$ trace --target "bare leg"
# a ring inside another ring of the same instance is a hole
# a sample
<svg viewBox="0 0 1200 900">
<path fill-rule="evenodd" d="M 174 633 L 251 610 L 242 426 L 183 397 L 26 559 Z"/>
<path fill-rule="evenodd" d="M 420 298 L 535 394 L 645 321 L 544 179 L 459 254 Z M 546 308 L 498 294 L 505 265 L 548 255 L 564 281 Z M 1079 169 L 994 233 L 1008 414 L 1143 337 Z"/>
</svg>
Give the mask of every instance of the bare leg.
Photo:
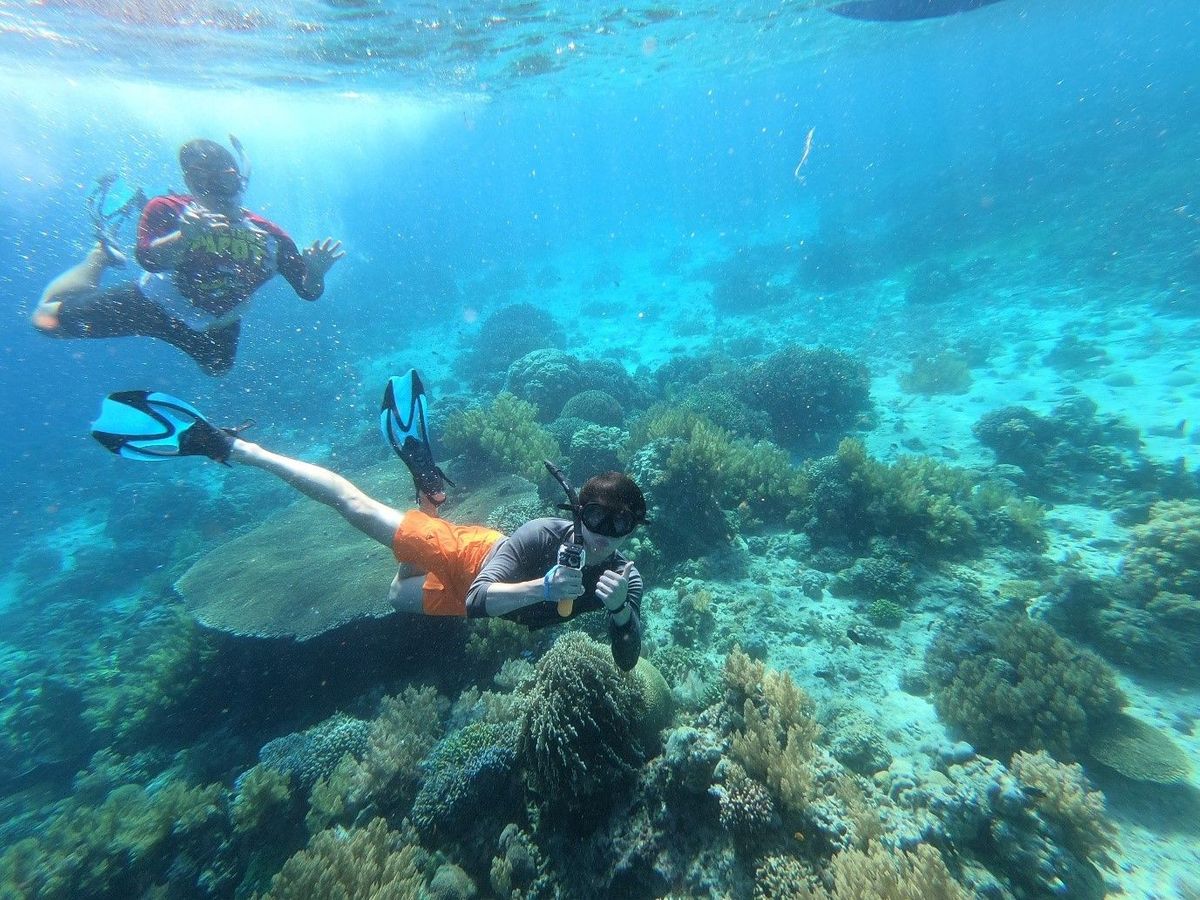
<svg viewBox="0 0 1200 900">
<path fill-rule="evenodd" d="M 420 615 L 424 613 L 423 605 L 424 597 L 424 575 L 405 577 L 405 567 L 402 567 L 393 580 L 389 589 L 388 596 L 389 601 L 397 612 L 407 614 Z"/>
<path fill-rule="evenodd" d="M 230 451 L 229 460 L 258 468 L 273 474 L 307 496 L 332 508 L 357 529 L 390 549 L 396 531 L 406 514 L 371 498 L 342 476 L 316 465 L 271 452 L 253 443 L 236 438 Z"/>
<path fill-rule="evenodd" d="M 42 332 L 53 333 L 59 327 L 59 312 L 63 301 L 77 295 L 98 289 L 104 271 L 112 264 L 112 257 L 98 244 L 85 257 L 82 261 L 58 276 L 47 285 L 31 318 L 32 324 Z"/>
</svg>

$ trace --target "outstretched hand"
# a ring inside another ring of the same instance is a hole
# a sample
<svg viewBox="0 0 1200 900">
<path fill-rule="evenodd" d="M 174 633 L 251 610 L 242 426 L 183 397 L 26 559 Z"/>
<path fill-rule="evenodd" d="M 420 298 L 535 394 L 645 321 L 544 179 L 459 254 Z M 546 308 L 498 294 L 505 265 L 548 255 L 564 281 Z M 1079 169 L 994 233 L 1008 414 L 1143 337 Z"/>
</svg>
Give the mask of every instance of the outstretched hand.
<svg viewBox="0 0 1200 900">
<path fill-rule="evenodd" d="M 628 591 L 628 577 L 633 565 L 631 561 L 625 563 L 619 571 L 605 570 L 598 580 L 595 592 L 597 597 L 601 600 L 610 612 L 615 612 L 625 605 Z"/>
<path fill-rule="evenodd" d="M 345 256 L 341 242 L 327 237 L 324 241 L 314 241 L 311 246 L 305 249 L 303 254 L 306 266 L 306 273 L 309 278 L 322 278 L 335 263 Z"/>
</svg>

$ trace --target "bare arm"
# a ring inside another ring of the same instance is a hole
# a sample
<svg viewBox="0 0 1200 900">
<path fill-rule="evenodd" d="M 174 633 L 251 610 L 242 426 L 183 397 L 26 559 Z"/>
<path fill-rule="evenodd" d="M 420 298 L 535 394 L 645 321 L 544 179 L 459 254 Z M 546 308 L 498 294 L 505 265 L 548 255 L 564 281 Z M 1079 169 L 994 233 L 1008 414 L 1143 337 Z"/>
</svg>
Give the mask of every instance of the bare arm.
<svg viewBox="0 0 1200 900">
<path fill-rule="evenodd" d="M 378 542 L 390 548 L 396 531 L 405 514 L 368 496 L 346 478 L 319 466 L 271 452 L 253 443 L 237 439 L 231 448 L 229 460 L 258 468 L 272 474 L 291 485 L 305 495 L 334 509 L 353 526 Z"/>
</svg>

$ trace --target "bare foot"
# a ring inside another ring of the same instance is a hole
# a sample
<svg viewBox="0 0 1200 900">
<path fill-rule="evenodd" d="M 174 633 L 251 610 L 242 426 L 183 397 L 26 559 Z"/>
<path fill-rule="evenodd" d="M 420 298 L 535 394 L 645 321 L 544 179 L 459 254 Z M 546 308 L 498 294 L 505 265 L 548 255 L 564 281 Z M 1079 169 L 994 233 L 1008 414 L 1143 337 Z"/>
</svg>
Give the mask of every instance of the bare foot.
<svg viewBox="0 0 1200 900">
<path fill-rule="evenodd" d="M 110 240 L 105 236 L 101 235 L 98 239 L 97 249 L 103 254 L 105 267 L 112 267 L 121 268 L 126 266 L 127 259 L 124 253 Z"/>
<path fill-rule="evenodd" d="M 31 318 L 35 327 L 44 332 L 52 332 L 57 331 L 60 325 L 60 319 L 61 301 L 52 301 L 41 305 L 35 310 Z"/>
<path fill-rule="evenodd" d="M 444 491 L 439 491 L 432 495 L 422 491 L 418 497 L 418 508 L 424 513 L 432 517 L 439 517 L 439 508 L 447 500 L 447 496 Z"/>
</svg>

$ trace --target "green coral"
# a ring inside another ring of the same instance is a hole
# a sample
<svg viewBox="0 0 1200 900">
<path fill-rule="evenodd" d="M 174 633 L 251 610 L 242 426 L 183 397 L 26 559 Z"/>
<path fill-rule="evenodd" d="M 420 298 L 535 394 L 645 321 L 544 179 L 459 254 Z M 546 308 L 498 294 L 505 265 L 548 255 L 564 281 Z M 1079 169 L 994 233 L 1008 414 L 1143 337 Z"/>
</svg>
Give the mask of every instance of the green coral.
<svg viewBox="0 0 1200 900">
<path fill-rule="evenodd" d="M 139 896 L 165 875 L 174 857 L 168 850 L 223 815 L 224 789 L 218 784 L 194 788 L 178 780 L 169 780 L 154 789 L 130 783 L 114 789 L 98 806 L 69 800 L 57 815 L 34 836 L 17 842 L 0 857 L 0 897 L 72 898 L 86 896 Z"/>
<path fill-rule="evenodd" d="M 870 604 L 866 612 L 867 617 L 870 622 L 878 627 L 887 628 L 897 628 L 903 621 L 905 614 L 905 609 L 898 604 L 886 599 L 879 599 Z"/>
<path fill-rule="evenodd" d="M 83 692 L 85 707 L 82 717 L 95 731 L 122 739 L 161 722 L 198 686 L 212 651 L 191 616 L 182 607 L 172 607 L 156 626 L 140 630 L 111 649 L 108 666 L 99 667 L 88 673 Z"/>
<path fill-rule="evenodd" d="M 1186 782 L 1190 778 L 1191 766 L 1188 756 L 1161 731 L 1138 719 L 1123 713 L 1118 713 L 1094 723 L 1087 748 L 1093 758 L 1133 780 L 1165 784 Z"/>
<path fill-rule="evenodd" d="M 952 351 L 944 351 L 931 357 L 922 357 L 915 359 L 909 371 L 898 376 L 901 389 L 908 393 L 916 393 L 925 395 L 944 394 L 962 394 L 969 391 L 972 381 L 969 364 L 963 356 Z"/>
<path fill-rule="evenodd" d="M 496 396 L 489 408 L 476 407 L 452 414 L 446 422 L 443 438 L 445 444 L 454 453 L 463 454 L 470 469 L 480 478 L 504 474 L 516 474 L 538 484 L 545 482 L 548 477 L 542 460 L 556 458 L 560 452 L 557 442 L 537 421 L 537 406 L 504 391 Z"/>
<path fill-rule="evenodd" d="M 927 670 L 934 684 L 934 699 L 939 715 L 956 728 L 985 755 L 1004 758 L 1019 750 L 1044 750 L 1069 763 L 1088 749 L 1090 732 L 1095 723 L 1118 711 L 1126 703 L 1110 667 L 1094 654 L 1073 645 L 1044 623 L 1016 618 L 977 633 L 974 628 L 940 634 L 927 652 Z"/>
<path fill-rule="evenodd" d="M 644 757 L 638 738 L 639 722 L 646 715 L 645 699 L 635 680 L 615 668 L 609 649 L 578 631 L 562 635 L 540 660 L 519 722 L 518 749 L 530 788 L 548 802 L 579 810 L 612 793 L 615 785 L 631 776 Z"/>
<path fill-rule="evenodd" d="M 270 889 L 260 900 L 349 900 L 353 898 L 412 898 L 419 897 L 425 884 L 424 870 L 429 855 L 419 847 L 415 834 L 391 832 L 383 818 L 377 818 L 364 828 L 326 830 L 313 837 L 308 846 L 290 858 L 272 880 Z"/>
<path fill-rule="evenodd" d="M 807 530 L 820 544 L 848 540 L 852 545 L 865 548 L 873 537 L 886 537 L 927 555 L 964 556 L 976 550 L 985 539 L 998 539 L 1023 534 L 1032 543 L 1036 543 L 1041 507 L 1021 504 L 1013 494 L 992 481 L 983 489 L 972 472 L 940 463 L 927 457 L 906 456 L 889 465 L 870 457 L 861 441 L 848 438 L 840 442 L 836 454 L 811 463 L 808 471 L 811 490 L 811 516 Z"/>
</svg>

